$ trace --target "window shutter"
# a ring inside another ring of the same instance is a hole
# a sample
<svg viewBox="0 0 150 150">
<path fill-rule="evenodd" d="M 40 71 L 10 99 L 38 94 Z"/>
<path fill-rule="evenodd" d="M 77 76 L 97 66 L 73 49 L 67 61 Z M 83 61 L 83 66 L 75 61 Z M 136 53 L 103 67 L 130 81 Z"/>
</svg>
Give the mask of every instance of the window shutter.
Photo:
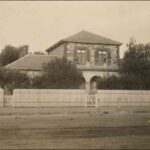
<svg viewBox="0 0 150 150">
<path fill-rule="evenodd" d="M 95 54 L 95 62 L 98 62 L 98 53 L 99 49 L 96 49 Z"/>
<path fill-rule="evenodd" d="M 73 52 L 73 56 L 74 60 L 77 60 L 77 52 L 76 51 L 78 50 L 74 49 Z"/>
<path fill-rule="evenodd" d="M 112 62 L 111 61 L 111 52 L 109 51 L 108 50 L 107 55 L 108 63 Z"/>
<path fill-rule="evenodd" d="M 87 49 L 87 61 L 90 61 L 90 51 L 91 50 Z"/>
</svg>

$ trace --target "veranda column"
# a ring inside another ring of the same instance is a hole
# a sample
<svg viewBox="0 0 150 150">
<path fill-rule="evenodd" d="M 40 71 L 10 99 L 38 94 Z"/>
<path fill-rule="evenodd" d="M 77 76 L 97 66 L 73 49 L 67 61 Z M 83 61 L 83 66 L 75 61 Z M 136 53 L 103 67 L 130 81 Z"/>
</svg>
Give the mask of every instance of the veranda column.
<svg viewBox="0 0 150 150">
<path fill-rule="evenodd" d="M 90 90 L 90 81 L 86 81 L 86 87 L 85 85 L 86 89 L 86 93 L 89 94 Z"/>
<path fill-rule="evenodd" d="M 83 72 L 83 74 L 85 81 L 85 89 L 87 94 L 89 94 L 90 90 L 90 83 L 91 77 L 91 73 L 87 72 Z"/>
</svg>

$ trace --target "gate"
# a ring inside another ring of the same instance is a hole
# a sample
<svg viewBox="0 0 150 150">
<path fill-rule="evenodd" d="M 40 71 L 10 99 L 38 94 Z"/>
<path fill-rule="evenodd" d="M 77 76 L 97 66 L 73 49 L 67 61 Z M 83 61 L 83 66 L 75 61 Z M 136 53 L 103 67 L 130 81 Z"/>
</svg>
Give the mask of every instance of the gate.
<svg viewBox="0 0 150 150">
<path fill-rule="evenodd" d="M 89 94 L 87 97 L 87 107 L 96 107 L 97 105 L 97 103 L 96 94 Z"/>
<path fill-rule="evenodd" d="M 4 107 L 12 107 L 13 106 L 12 97 L 14 96 L 10 95 L 4 95 Z"/>
<path fill-rule="evenodd" d="M 90 85 L 88 85 L 87 92 L 87 107 L 97 107 L 98 106 L 97 103 L 97 84 L 94 80 L 94 82 L 90 81 Z"/>
<path fill-rule="evenodd" d="M 89 93 L 87 93 L 87 107 L 97 107 L 97 98 L 96 93 L 97 95 L 97 90 L 95 87 L 94 89 L 90 89 Z"/>
</svg>

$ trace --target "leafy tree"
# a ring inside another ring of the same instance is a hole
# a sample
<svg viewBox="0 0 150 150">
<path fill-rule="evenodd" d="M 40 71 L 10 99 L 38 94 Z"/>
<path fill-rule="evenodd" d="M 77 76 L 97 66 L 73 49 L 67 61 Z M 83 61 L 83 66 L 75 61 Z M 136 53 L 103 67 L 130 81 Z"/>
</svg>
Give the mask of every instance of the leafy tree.
<svg viewBox="0 0 150 150">
<path fill-rule="evenodd" d="M 145 85 L 144 85 L 142 80 L 137 76 L 131 75 L 130 76 L 126 75 L 116 76 L 113 75 L 111 76 L 100 77 L 98 80 L 98 89 L 119 89 L 134 90 L 141 90 L 145 89 Z"/>
<path fill-rule="evenodd" d="M 140 81 L 139 83 L 140 85 L 135 84 L 135 86 L 134 88 L 140 87 L 141 84 L 141 88 L 148 89 L 150 89 L 150 46 L 146 44 L 147 45 L 141 44 L 132 44 L 134 45 L 130 46 L 128 50 L 125 54 L 123 60 L 120 65 L 120 74 L 122 77 L 131 78 L 132 80 L 136 79 L 135 82 L 137 82 L 136 80 Z M 129 84 L 132 86 L 131 84 L 132 82 Z"/>
<path fill-rule="evenodd" d="M 121 88 L 119 89 L 134 90 L 142 90 L 146 89 L 145 86 L 145 85 L 142 80 L 142 79 L 138 77 L 140 76 L 130 75 L 122 75 L 119 77 L 120 81 L 119 84 Z"/>
<path fill-rule="evenodd" d="M 12 92 L 14 88 L 30 88 L 30 80 L 28 76 L 27 75 L 27 74 L 19 72 L 20 71 L 5 70 L 4 68 L 0 68 L 0 86 L 5 89 L 7 86 L 7 89 L 11 92 Z"/>
<path fill-rule="evenodd" d="M 33 87 L 38 88 L 44 88 L 61 89 L 78 88 L 81 84 L 83 80 L 82 75 L 82 73 L 75 68 L 77 67 L 65 58 L 57 58 L 51 61 L 43 67 L 44 71 L 43 75 L 42 76 L 38 76 L 34 78 L 32 82 L 33 82 Z"/>
<path fill-rule="evenodd" d="M 14 47 L 10 45 L 9 45 L 5 46 L 5 47 L 2 51 L 0 55 L 0 62 L 1 66 L 4 66 L 18 59 L 19 57 L 19 53 L 18 48 Z"/>
</svg>

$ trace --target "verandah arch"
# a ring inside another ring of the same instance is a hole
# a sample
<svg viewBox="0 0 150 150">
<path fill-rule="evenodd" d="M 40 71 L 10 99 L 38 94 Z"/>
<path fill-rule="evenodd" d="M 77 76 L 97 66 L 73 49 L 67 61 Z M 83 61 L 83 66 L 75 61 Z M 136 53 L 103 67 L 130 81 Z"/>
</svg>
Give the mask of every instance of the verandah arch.
<svg viewBox="0 0 150 150">
<path fill-rule="evenodd" d="M 89 92 L 90 94 L 91 86 L 91 81 L 98 79 L 98 77 L 103 77 L 107 75 L 118 75 L 118 72 L 112 72 L 98 71 L 82 71 L 84 79 L 85 79 L 85 88 L 88 94 Z"/>
</svg>

